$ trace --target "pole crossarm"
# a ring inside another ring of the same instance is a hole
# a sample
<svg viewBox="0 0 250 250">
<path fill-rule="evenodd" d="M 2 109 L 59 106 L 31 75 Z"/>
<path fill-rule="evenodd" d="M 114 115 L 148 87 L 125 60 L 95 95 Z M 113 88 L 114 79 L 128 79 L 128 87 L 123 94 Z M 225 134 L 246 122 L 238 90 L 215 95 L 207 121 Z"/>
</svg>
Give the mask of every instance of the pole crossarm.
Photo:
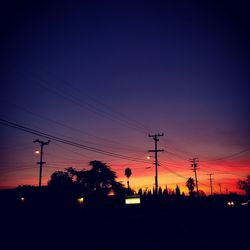
<svg viewBox="0 0 250 250">
<path fill-rule="evenodd" d="M 155 151 L 157 150 L 148 150 L 148 152 L 163 152 L 165 150 L 162 149 L 160 150 Z"/>
</svg>

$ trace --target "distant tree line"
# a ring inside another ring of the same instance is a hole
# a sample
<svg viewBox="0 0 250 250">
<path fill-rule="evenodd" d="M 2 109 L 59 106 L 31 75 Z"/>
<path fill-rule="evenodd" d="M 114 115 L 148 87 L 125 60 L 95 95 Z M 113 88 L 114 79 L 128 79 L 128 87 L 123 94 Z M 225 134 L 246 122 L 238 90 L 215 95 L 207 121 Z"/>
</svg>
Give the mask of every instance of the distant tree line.
<svg viewBox="0 0 250 250">
<path fill-rule="evenodd" d="M 126 195 L 130 195 L 137 194 L 144 197 L 155 196 L 163 197 L 174 196 L 178 197 L 186 195 L 181 191 L 178 185 L 172 190 L 165 186 L 165 188 L 159 187 L 157 195 L 154 186 L 152 190 L 147 188 L 143 191 L 141 187 L 136 193 L 130 186 L 129 179 L 133 173 L 130 168 L 125 168 L 125 175 L 127 178 L 127 189 L 122 183 L 117 180 L 117 175 L 107 164 L 100 161 L 95 160 L 89 162 L 90 169 L 77 170 L 71 167 L 67 168 L 63 171 L 55 171 L 51 176 L 47 188 L 50 193 L 62 197 L 79 197 L 99 199 L 107 197 L 109 195 L 114 195 L 118 197 L 123 197 Z M 201 189 L 198 194 L 194 191 L 195 185 L 195 180 L 191 177 L 186 180 L 186 186 L 189 192 L 190 197 L 200 196 L 201 197 L 206 195 Z M 238 187 L 246 192 L 246 195 L 250 196 L 250 175 L 248 175 L 246 179 L 238 181 Z M 18 188 L 25 192 L 34 191 L 31 186 L 25 185 Z"/>
<path fill-rule="evenodd" d="M 127 178 L 127 187 L 126 189 L 122 183 L 117 181 L 117 176 L 115 172 L 105 163 L 96 160 L 89 162 L 90 169 L 77 170 L 71 167 L 65 169 L 65 171 L 56 171 L 52 174 L 50 179 L 48 183 L 48 186 L 52 191 L 63 194 L 72 193 L 80 195 L 86 197 L 105 197 L 110 194 L 113 194 L 117 196 L 131 195 L 136 194 L 143 196 L 149 196 L 156 195 L 155 188 L 151 190 L 147 189 L 143 191 L 141 188 L 136 193 L 130 186 L 129 179 L 132 175 L 132 171 L 130 168 L 126 168 L 124 173 Z M 177 184 L 175 190 L 167 189 L 167 185 L 165 188 L 159 187 L 157 196 L 185 196 L 184 192 L 181 193 L 180 189 Z M 194 179 L 190 177 L 186 182 L 186 186 L 189 191 L 189 195 L 192 197 L 196 195 L 196 192 L 194 192 L 195 184 Z M 199 196 L 205 196 L 205 193 L 203 191 L 199 191 Z"/>
<path fill-rule="evenodd" d="M 250 197 L 250 175 L 248 175 L 246 179 L 247 180 L 239 180 L 238 183 L 238 187 L 243 190 L 244 190 L 247 196 Z"/>
</svg>

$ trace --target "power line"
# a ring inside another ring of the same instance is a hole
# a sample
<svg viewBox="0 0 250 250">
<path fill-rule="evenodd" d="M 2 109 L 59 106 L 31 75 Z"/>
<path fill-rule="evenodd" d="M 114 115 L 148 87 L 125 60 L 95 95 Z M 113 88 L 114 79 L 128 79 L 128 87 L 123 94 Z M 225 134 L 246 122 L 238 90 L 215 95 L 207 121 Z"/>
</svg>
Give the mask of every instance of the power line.
<svg viewBox="0 0 250 250">
<path fill-rule="evenodd" d="M 219 173 L 220 174 L 226 174 L 235 176 L 239 177 L 243 177 L 246 176 L 242 174 L 242 175 L 234 173 L 233 173 L 229 170 L 230 171 L 225 171 L 217 169 L 218 168 L 214 169 L 213 167 L 206 165 L 203 164 L 203 166 Z"/>
<path fill-rule="evenodd" d="M 204 162 L 219 161 L 232 158 L 233 157 L 237 156 L 243 153 L 250 151 L 250 148 L 247 148 L 243 150 L 229 155 L 219 158 L 208 160 L 204 161 Z"/>
<path fill-rule="evenodd" d="M 139 158 L 127 156 L 120 154 L 114 153 L 104 150 L 97 148 L 92 147 L 82 144 L 78 143 L 68 140 L 52 135 L 33 129 L 29 128 L 25 126 L 20 125 L 16 123 L 11 122 L 0 118 L 0 124 L 17 129 L 25 132 L 43 137 L 49 139 L 54 140 L 58 142 L 82 149 L 101 154 L 127 160 L 140 162 L 143 163 L 148 163 L 148 161 L 143 160 Z"/>
<path fill-rule="evenodd" d="M 55 73 L 48 70 L 43 67 L 46 71 L 48 73 L 58 79 L 59 79 L 60 83 L 64 83 L 67 87 L 76 91 L 76 93 L 80 93 L 86 96 L 86 97 L 99 104 L 103 107 L 106 107 L 109 111 L 110 112 L 122 118 L 128 120 L 126 121 L 132 122 L 137 125 L 137 126 L 142 128 L 146 130 L 146 132 L 149 128 L 140 122 L 137 121 L 133 119 L 129 118 L 125 115 L 119 112 L 113 110 L 113 108 L 100 101 L 100 100 L 93 97 L 86 93 L 86 92 L 87 91 L 83 92 L 78 88 L 75 87 L 75 85 L 73 85 L 71 81 L 68 81 L 63 78 L 57 76 Z"/>
<path fill-rule="evenodd" d="M 29 169 L 33 169 L 36 168 L 33 164 L 29 164 L 30 167 L 29 168 L 27 164 L 25 164 L 25 167 L 16 167 L 16 168 L 2 169 L 1 167 L 0 172 L 4 172 L 4 174 L 6 173 L 20 171 Z"/>
<path fill-rule="evenodd" d="M 40 119 L 44 121 L 47 121 L 51 123 L 55 124 L 64 128 L 66 128 L 78 133 L 82 134 L 83 133 L 96 139 L 100 140 L 105 141 L 105 145 L 91 141 L 81 140 L 82 141 L 85 143 L 91 144 L 99 146 L 103 146 L 115 149 L 121 149 L 123 150 L 143 152 L 143 149 L 141 149 L 135 146 L 131 145 L 127 145 L 123 143 L 112 140 L 107 138 L 103 138 L 99 136 L 97 136 L 82 130 L 63 123 L 58 121 L 33 112 L 26 108 L 22 107 L 19 105 L 13 103 L 6 100 L 2 100 L 0 101 L 8 103 L 11 105 L 22 111 L 26 112 L 26 113 L 39 118 Z M 107 142 L 118 145 L 122 145 L 120 146 L 115 146 L 107 145 Z"/>
<path fill-rule="evenodd" d="M 161 167 L 167 170 L 173 174 L 177 176 L 186 180 L 188 179 L 186 176 L 182 175 L 168 167 L 164 165 L 160 164 L 160 168 Z"/>
<path fill-rule="evenodd" d="M 184 167 L 181 167 L 181 166 L 171 162 L 167 161 L 163 161 L 163 163 L 164 163 L 172 167 L 172 166 L 178 169 L 182 169 L 185 170 L 188 168 Z"/>
<path fill-rule="evenodd" d="M 166 144 L 167 142 L 168 147 L 172 147 L 172 149 L 178 152 L 180 158 L 181 157 L 183 156 L 180 156 L 180 154 L 185 155 L 185 161 L 188 157 L 189 159 L 192 154 L 193 156 L 193 153 L 189 152 L 188 152 L 184 150 L 179 147 L 177 147 L 175 143 L 174 144 L 173 140 L 168 140 L 164 138 L 163 139 L 163 140 Z"/>
<path fill-rule="evenodd" d="M 58 88 L 53 87 L 53 85 L 48 81 L 37 77 L 38 85 L 39 86 L 44 89 L 70 102 L 82 108 L 84 108 L 91 112 L 110 120 L 114 121 L 125 127 L 136 130 L 138 132 L 145 134 L 147 130 L 141 128 L 141 127 L 134 124 L 133 124 L 125 119 L 120 118 L 113 115 L 108 112 L 94 106 L 90 104 L 85 101 L 83 105 L 83 101 L 76 97 L 70 93 Z"/>
<path fill-rule="evenodd" d="M 187 161 L 186 160 L 188 159 L 185 157 L 183 157 L 176 153 L 174 153 L 170 151 L 166 151 L 166 153 L 168 153 L 174 156 L 179 159 Z"/>
</svg>

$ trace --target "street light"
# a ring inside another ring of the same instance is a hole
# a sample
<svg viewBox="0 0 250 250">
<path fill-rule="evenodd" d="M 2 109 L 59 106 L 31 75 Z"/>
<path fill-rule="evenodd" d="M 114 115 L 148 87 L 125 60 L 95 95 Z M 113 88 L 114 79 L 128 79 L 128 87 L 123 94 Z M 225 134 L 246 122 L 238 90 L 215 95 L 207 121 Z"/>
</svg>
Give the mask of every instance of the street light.
<svg viewBox="0 0 250 250">
<path fill-rule="evenodd" d="M 81 197 L 77 199 L 77 202 L 81 205 L 79 206 L 83 206 L 84 202 L 84 197 Z"/>
</svg>

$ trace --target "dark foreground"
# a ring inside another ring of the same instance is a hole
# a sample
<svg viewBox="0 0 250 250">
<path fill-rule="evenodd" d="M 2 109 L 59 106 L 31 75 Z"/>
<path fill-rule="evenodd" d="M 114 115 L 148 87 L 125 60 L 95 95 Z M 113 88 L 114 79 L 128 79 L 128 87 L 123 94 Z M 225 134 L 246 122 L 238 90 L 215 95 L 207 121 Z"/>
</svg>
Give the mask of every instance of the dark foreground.
<svg viewBox="0 0 250 250">
<path fill-rule="evenodd" d="M 1 243 L 2 246 L 8 246 L 1 249 L 122 249 L 233 249 L 249 249 L 249 229 L 250 221 L 249 206 L 228 207 L 223 206 L 191 205 L 160 203 L 151 199 L 150 202 L 139 205 L 123 205 L 119 204 L 103 205 L 91 205 L 83 207 L 77 206 L 65 206 L 61 205 L 53 206 L 41 204 L 30 205 L 20 204 L 3 205 L 1 215 L 1 227 L 3 231 Z"/>
</svg>

